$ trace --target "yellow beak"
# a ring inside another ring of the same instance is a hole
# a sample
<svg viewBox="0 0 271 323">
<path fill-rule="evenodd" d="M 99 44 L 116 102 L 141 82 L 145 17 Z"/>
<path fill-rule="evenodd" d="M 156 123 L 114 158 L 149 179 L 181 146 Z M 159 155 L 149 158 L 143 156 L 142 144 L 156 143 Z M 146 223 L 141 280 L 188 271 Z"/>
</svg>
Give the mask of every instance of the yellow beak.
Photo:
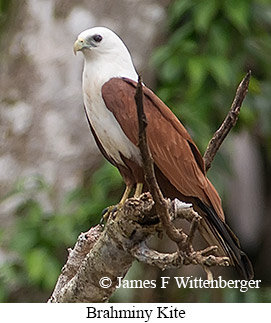
<svg viewBox="0 0 271 323">
<path fill-rule="evenodd" d="M 83 49 L 84 45 L 84 41 L 82 39 L 78 39 L 74 42 L 73 49 L 75 56 L 77 53 L 77 51 L 81 51 Z"/>
</svg>

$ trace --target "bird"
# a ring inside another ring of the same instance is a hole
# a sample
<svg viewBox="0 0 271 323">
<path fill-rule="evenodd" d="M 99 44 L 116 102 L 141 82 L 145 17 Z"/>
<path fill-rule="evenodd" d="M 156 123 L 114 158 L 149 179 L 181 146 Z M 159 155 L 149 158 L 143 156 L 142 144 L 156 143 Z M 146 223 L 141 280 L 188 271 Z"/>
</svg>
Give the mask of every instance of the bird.
<svg viewBox="0 0 271 323">
<path fill-rule="evenodd" d="M 135 187 L 134 196 L 138 198 L 146 186 L 142 165 L 142 160 L 138 144 L 138 124 L 136 103 L 134 98 L 138 80 L 138 74 L 134 65 L 130 52 L 120 37 L 113 31 L 106 27 L 94 27 L 80 32 L 73 46 L 74 53 L 81 51 L 84 57 L 84 66 L 82 76 L 83 99 L 85 112 L 91 131 L 98 147 L 106 159 L 118 169 L 127 187 L 118 205 L 122 205 Z M 230 265 L 235 266 L 237 270 L 244 279 L 249 280 L 254 276 L 252 265 L 247 255 L 242 250 L 238 239 L 226 222 L 219 195 L 206 175 L 205 166 L 201 153 L 182 123 L 160 98 L 143 83 L 143 103 L 148 125 L 146 130 L 148 143 L 154 164 L 155 174 L 160 188 L 164 196 L 171 199 L 178 199 L 184 202 L 191 203 L 193 207 L 202 217 L 200 229 L 201 234 L 207 243 L 218 246 L 218 255 L 230 257 Z"/>
</svg>

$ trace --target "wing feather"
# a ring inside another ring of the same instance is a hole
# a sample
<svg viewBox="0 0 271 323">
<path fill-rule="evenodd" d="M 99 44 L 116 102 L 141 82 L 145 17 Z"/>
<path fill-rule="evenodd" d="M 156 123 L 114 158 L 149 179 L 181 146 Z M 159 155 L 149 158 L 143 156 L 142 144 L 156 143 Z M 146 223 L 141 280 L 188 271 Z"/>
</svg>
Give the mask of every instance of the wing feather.
<svg viewBox="0 0 271 323">
<path fill-rule="evenodd" d="M 144 93 L 144 110 L 148 121 L 147 132 L 147 138 L 149 146 L 155 165 L 156 173 L 163 185 L 162 190 L 173 193 L 175 197 L 186 197 L 185 200 L 190 201 L 204 213 L 204 217 L 200 229 L 201 234 L 208 243 L 219 246 L 219 249 L 222 255 L 228 255 L 235 266 L 245 279 L 253 279 L 253 268 L 247 256 L 240 248 L 239 242 L 225 222 L 224 216 L 219 195 L 205 174 L 205 167 L 201 154 L 188 133 L 181 123 L 166 105 L 150 90 L 146 87 L 143 87 Z M 102 89 L 102 95 L 108 109 L 112 112 L 119 123 L 123 131 L 133 144 L 137 145 L 138 139 L 138 126 L 136 106 L 134 97 L 137 83 L 131 80 L 123 78 L 114 78 L 105 83 Z M 169 187 L 165 189 L 164 185 Z"/>
<path fill-rule="evenodd" d="M 212 206 L 221 219 L 224 221 L 224 214 L 221 205 L 221 201 L 215 189 L 205 175 L 204 163 L 200 153 L 189 134 L 178 119 L 164 103 L 150 90 L 144 86 L 144 110 L 148 121 L 147 134 L 149 147 L 156 165 L 174 187 L 185 196 L 197 197 L 208 206 Z M 123 78 L 113 78 L 102 86 L 102 95 L 107 107 L 114 115 L 127 137 L 136 145 L 138 141 L 138 127 L 136 107 L 134 98 L 136 86 L 136 82 Z"/>
</svg>

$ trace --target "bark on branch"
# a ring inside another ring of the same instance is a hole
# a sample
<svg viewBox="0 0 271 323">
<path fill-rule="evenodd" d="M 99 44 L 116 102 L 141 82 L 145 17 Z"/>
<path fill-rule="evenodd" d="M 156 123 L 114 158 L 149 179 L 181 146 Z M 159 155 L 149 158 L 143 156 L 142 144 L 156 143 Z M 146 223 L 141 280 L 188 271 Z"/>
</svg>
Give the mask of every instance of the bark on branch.
<svg viewBox="0 0 271 323">
<path fill-rule="evenodd" d="M 249 70 L 244 78 L 243 78 L 238 87 L 233 102 L 229 111 L 226 117 L 218 130 L 216 131 L 211 140 L 210 140 L 203 158 L 204 159 L 206 172 L 210 169 L 213 160 L 215 156 L 221 145 L 230 131 L 235 125 L 237 121 L 243 101 L 248 91 L 248 88 L 251 76 L 251 71 Z"/>
<path fill-rule="evenodd" d="M 217 250 L 217 246 L 210 246 L 202 250 L 195 251 L 193 247 L 193 239 L 201 218 L 190 205 L 177 200 L 171 201 L 163 197 L 155 177 L 153 162 L 147 143 L 146 131 L 147 121 L 144 113 L 142 87 L 141 78 L 139 80 L 135 98 L 138 110 L 139 128 L 139 147 L 141 152 L 146 180 L 150 193 L 144 193 L 138 199 L 134 198 L 129 199 L 125 202 L 124 206 L 111 214 L 104 229 L 99 225 L 80 235 L 73 250 L 69 248 L 69 254 L 67 262 L 64 266 L 53 293 L 48 302 L 106 302 L 116 289 L 119 277 L 124 277 L 135 259 L 161 269 L 178 268 L 190 264 L 201 265 L 206 272 L 208 280 L 213 278 L 209 268 L 213 266 L 229 266 L 229 259 L 225 257 L 217 257 L 212 254 Z M 204 156 L 206 171 L 210 168 L 213 159 L 221 144 L 231 129 L 237 121 L 241 106 L 247 92 L 251 72 L 249 71 L 238 87 L 231 109 L 221 126 L 210 141 Z M 178 248 L 176 252 L 169 254 L 150 249 L 147 245 L 147 240 L 164 230 L 170 239 L 176 242 Z M 191 222 L 188 234 L 181 229 L 177 229 L 171 221 L 179 217 Z"/>
<path fill-rule="evenodd" d="M 124 277 L 135 259 L 162 269 L 177 268 L 190 264 L 200 264 L 204 266 L 211 266 L 215 265 L 228 266 L 228 257 L 215 257 L 210 254 L 215 248 L 208 248 L 195 252 L 188 258 L 180 253 L 176 252 L 171 254 L 158 252 L 147 247 L 147 241 L 162 230 L 162 225 L 155 213 L 154 202 L 150 193 L 144 193 L 138 198 L 132 198 L 128 199 L 120 210 L 111 215 L 103 231 L 100 225 L 90 229 L 87 233 L 81 233 L 73 250 L 70 250 L 68 260 L 62 271 L 52 295 L 48 302 L 106 302 L 114 292 L 118 284 L 118 277 Z M 168 212 L 171 221 L 179 217 L 189 220 L 196 215 L 190 205 L 175 200 L 167 202 Z"/>
<path fill-rule="evenodd" d="M 56 287 L 49 301 L 50 302 L 104 302 L 109 298 L 116 288 L 117 284 L 117 277 L 124 277 L 134 260 L 134 258 L 129 251 L 137 244 L 143 241 L 156 232 L 157 224 L 145 224 L 146 218 L 153 206 L 153 202 L 148 194 L 143 194 L 140 199 L 131 199 L 127 200 L 123 208 L 111 215 L 103 231 L 100 226 L 95 227 L 95 235 L 99 237 L 94 245 L 88 242 L 89 238 L 83 239 L 79 238 L 74 249 L 71 253 L 66 266 L 65 265 Z M 74 261 L 75 248 L 78 257 L 75 274 L 74 267 L 68 264 Z M 61 284 L 61 280 L 65 282 L 65 284 Z M 82 235 L 88 235 L 88 233 Z"/>
</svg>

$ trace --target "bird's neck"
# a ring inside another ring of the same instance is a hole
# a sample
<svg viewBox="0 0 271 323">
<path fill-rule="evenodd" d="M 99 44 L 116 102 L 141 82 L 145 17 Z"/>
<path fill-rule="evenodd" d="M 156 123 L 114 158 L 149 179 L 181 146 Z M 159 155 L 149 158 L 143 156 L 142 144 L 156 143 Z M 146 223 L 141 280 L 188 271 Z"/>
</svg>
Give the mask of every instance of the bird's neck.
<svg viewBox="0 0 271 323">
<path fill-rule="evenodd" d="M 130 56 L 125 57 L 116 55 L 114 56 L 111 55 L 110 57 L 103 56 L 97 57 L 85 57 L 84 69 L 83 74 L 83 81 L 87 81 L 90 86 L 91 83 L 95 84 L 95 87 L 99 86 L 103 87 L 101 86 L 112 78 L 117 77 L 124 77 L 129 78 L 135 81 L 138 79 L 138 75 L 131 60 Z"/>
</svg>

